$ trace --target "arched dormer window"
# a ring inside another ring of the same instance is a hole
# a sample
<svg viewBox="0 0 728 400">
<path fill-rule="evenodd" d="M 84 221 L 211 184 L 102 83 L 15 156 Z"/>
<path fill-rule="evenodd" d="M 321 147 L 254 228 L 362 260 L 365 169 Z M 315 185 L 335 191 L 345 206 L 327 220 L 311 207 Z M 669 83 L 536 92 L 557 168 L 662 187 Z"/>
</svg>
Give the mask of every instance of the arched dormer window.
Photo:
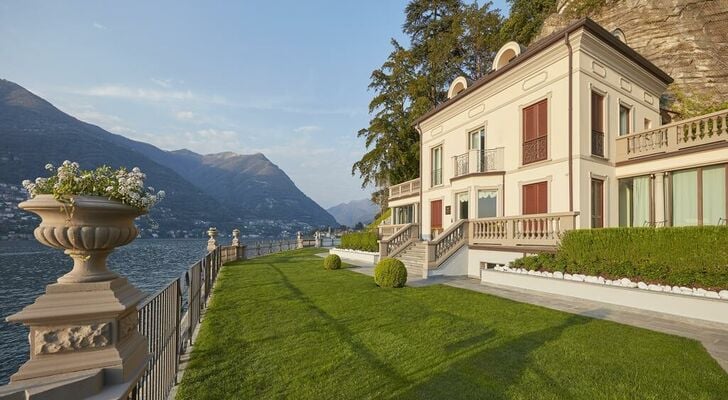
<svg viewBox="0 0 728 400">
<path fill-rule="evenodd" d="M 448 99 L 452 98 L 464 90 L 468 87 L 468 83 L 466 78 L 462 76 L 459 76 L 452 82 L 449 88 L 448 93 Z"/>
<path fill-rule="evenodd" d="M 626 37 L 624 33 L 621 29 L 617 28 L 612 31 L 612 35 L 616 37 L 617 39 L 626 44 Z"/>
<path fill-rule="evenodd" d="M 502 46 L 500 50 L 497 53 L 494 59 L 492 68 L 494 71 L 499 69 L 508 64 L 511 60 L 520 55 L 523 49 L 517 42 L 511 41 Z"/>
</svg>

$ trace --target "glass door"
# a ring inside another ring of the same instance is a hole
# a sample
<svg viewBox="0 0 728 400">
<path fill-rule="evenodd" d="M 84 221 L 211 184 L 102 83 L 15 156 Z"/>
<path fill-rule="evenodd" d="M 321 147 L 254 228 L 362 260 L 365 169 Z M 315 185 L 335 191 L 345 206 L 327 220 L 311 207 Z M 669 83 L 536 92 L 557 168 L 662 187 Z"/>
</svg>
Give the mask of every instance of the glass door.
<svg viewBox="0 0 728 400">
<path fill-rule="evenodd" d="M 484 172 L 486 163 L 485 160 L 485 151 L 486 147 L 485 132 L 484 127 L 470 133 L 469 140 L 469 144 L 470 156 L 475 163 L 472 164 L 477 166 L 477 172 Z"/>
</svg>

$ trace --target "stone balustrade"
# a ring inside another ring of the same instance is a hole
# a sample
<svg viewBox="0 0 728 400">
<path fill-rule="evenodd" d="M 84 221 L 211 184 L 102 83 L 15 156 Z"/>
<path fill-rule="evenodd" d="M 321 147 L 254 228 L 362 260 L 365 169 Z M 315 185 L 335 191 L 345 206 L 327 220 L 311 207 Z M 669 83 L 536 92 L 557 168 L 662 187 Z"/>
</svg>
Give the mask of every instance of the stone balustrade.
<svg viewBox="0 0 728 400">
<path fill-rule="evenodd" d="M 412 196 L 419 195 L 421 187 L 421 182 L 420 177 L 412 180 L 408 181 L 395 185 L 389 187 L 389 200 L 406 197 Z"/>
<path fill-rule="evenodd" d="M 657 128 L 622 136 L 616 139 L 616 159 L 617 163 L 656 155 L 677 152 L 696 147 L 722 142 L 728 142 L 728 109 L 721 111 L 664 125 Z"/>
<path fill-rule="evenodd" d="M 469 245 L 514 246 L 556 246 L 560 238 L 566 231 L 575 229 L 577 212 L 536 214 L 530 215 L 477 219 L 470 220 L 469 229 Z"/>
</svg>

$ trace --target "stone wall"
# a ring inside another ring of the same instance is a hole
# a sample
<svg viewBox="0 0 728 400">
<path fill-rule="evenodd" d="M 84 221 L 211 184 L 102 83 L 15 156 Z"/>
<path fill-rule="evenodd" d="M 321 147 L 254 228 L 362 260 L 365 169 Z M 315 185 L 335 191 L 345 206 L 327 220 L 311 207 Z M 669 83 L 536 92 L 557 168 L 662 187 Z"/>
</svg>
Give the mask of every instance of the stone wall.
<svg viewBox="0 0 728 400">
<path fill-rule="evenodd" d="M 672 91 L 679 91 L 692 98 L 718 102 L 728 102 L 728 0 L 612 0 L 608 6 L 601 7 L 598 11 L 591 11 L 588 16 L 610 31 L 619 28 L 624 32 L 627 44 L 666 72 L 676 80 Z M 538 39 L 546 36 L 566 26 L 569 22 L 579 17 L 569 10 L 578 0 L 560 0 L 558 8 L 558 12 L 549 16 L 545 21 Z"/>
</svg>

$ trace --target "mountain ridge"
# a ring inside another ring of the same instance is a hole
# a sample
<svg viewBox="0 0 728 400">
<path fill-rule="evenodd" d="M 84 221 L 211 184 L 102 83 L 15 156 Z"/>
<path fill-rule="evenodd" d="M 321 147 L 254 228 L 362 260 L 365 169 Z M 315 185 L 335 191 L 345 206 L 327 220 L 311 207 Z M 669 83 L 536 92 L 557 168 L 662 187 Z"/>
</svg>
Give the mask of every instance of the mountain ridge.
<svg viewBox="0 0 728 400">
<path fill-rule="evenodd" d="M 246 221 L 279 221 L 281 230 L 300 229 L 322 226 L 337 226 L 335 219 L 296 187 L 295 183 L 276 165 L 261 153 L 244 155 L 228 152 L 203 155 L 187 149 L 169 151 L 113 133 L 64 113 L 47 101 L 11 81 L 0 79 L 0 134 L 3 144 L 0 148 L 0 183 L 17 184 L 24 179 L 46 175 L 43 166 L 47 163 L 59 164 L 65 159 L 77 160 L 84 169 L 106 164 L 113 167 L 126 166 L 138 166 L 148 174 L 148 185 L 165 190 L 169 196 L 149 214 L 165 229 L 176 230 L 188 226 L 200 229 L 205 225 L 215 224 L 228 231 Z"/>
</svg>

